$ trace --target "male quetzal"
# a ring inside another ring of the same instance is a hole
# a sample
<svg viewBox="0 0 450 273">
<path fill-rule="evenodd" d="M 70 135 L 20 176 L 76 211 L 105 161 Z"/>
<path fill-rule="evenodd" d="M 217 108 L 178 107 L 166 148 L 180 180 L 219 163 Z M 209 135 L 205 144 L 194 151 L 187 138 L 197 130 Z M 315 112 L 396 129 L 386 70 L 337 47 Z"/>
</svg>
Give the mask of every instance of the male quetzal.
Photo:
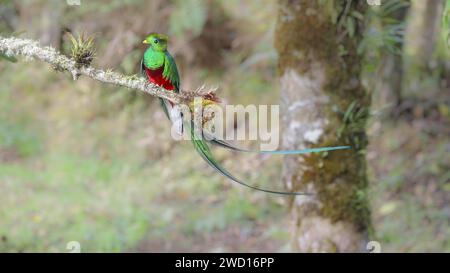
<svg viewBox="0 0 450 273">
<path fill-rule="evenodd" d="M 180 92 L 180 80 L 177 66 L 173 58 L 167 49 L 168 39 L 166 35 L 155 33 L 150 33 L 142 43 L 149 45 L 141 62 L 141 73 L 151 82 L 169 91 Z M 192 142 L 195 148 L 207 163 L 223 175 L 236 182 L 247 187 L 265 192 L 278 194 L 297 195 L 305 193 L 283 192 L 261 189 L 247 184 L 236 178 L 220 165 L 214 158 L 205 139 L 198 133 L 203 130 L 195 130 L 193 121 L 183 124 L 183 120 L 182 113 L 175 108 L 171 101 L 160 99 L 164 111 L 177 129 L 178 134 L 182 134 L 184 127 L 189 127 Z M 285 151 L 253 151 L 237 147 L 225 141 L 208 137 L 212 143 L 229 149 L 244 152 L 253 152 L 273 154 L 297 154 L 327 151 L 350 148 L 346 146 L 317 148 L 301 150 Z"/>
</svg>

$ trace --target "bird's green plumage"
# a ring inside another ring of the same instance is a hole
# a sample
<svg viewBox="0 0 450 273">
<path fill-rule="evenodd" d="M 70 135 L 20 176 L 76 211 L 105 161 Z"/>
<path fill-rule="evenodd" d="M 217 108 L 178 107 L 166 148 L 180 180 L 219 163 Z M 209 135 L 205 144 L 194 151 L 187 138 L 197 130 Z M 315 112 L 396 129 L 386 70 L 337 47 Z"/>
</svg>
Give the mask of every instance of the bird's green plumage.
<svg viewBox="0 0 450 273">
<path fill-rule="evenodd" d="M 167 36 L 161 34 L 153 33 L 148 35 L 144 42 L 144 43 L 150 45 L 145 52 L 141 64 L 141 72 L 145 77 L 144 68 L 147 68 L 153 70 L 157 70 L 163 68 L 162 76 L 171 83 L 174 87 L 174 92 L 178 93 L 180 89 L 180 80 L 178 70 L 174 59 L 171 55 L 167 50 L 167 44 L 168 40 Z M 169 117 L 169 112 L 167 108 L 167 100 L 160 99 L 161 105 L 167 117 Z"/>
<path fill-rule="evenodd" d="M 141 64 L 141 69 L 144 76 L 148 76 L 144 71 L 146 68 L 153 71 L 163 69 L 162 74 L 163 82 L 169 81 L 173 88 L 173 92 L 180 92 L 180 80 L 178 70 L 175 62 L 172 56 L 167 50 L 167 44 L 168 40 L 167 36 L 161 34 L 151 33 L 143 42 L 150 45 L 144 54 Z M 236 178 L 218 163 L 214 158 L 206 141 L 202 135 L 202 130 L 196 130 L 194 121 L 187 121 L 184 127 L 189 127 L 192 142 L 195 148 L 201 156 L 207 163 L 221 174 L 242 185 L 253 189 L 265 192 L 286 195 L 303 195 L 307 193 L 291 192 L 282 192 L 263 189 L 249 185 Z M 244 152 L 253 152 L 271 154 L 299 154 L 320 152 L 351 148 L 347 146 L 317 148 L 300 150 L 284 151 L 256 151 L 239 148 L 225 141 L 213 138 L 210 143 L 233 150 Z M 170 118 L 168 109 L 169 101 L 160 98 L 165 113 Z"/>
<path fill-rule="evenodd" d="M 179 92 L 180 81 L 177 66 L 172 56 L 167 50 L 167 39 L 163 39 L 157 34 L 151 34 L 146 38 L 145 43 L 150 45 L 144 54 L 141 68 L 147 68 L 153 70 L 161 69 L 164 65 L 163 73 L 162 76 L 169 81 L 175 87 L 174 92 Z M 234 180 L 234 178 L 215 161 L 207 144 L 201 135 L 197 134 L 194 125 L 193 120 L 189 125 L 192 143 L 203 159 L 215 169 L 224 175 Z M 164 110 L 167 116 L 169 116 L 166 104 L 164 103 L 164 99 L 161 99 Z"/>
<path fill-rule="evenodd" d="M 151 46 L 145 51 L 144 56 L 144 65 L 148 68 L 154 70 L 160 68 L 164 65 L 165 61 L 165 52 L 158 51 L 154 50 Z"/>
<path fill-rule="evenodd" d="M 169 52 L 165 51 L 166 52 L 157 51 L 149 47 L 144 54 L 143 65 L 148 68 L 154 70 L 164 67 L 163 73 L 163 77 L 169 80 L 175 87 L 175 92 L 178 92 L 179 90 L 180 81 L 177 67 L 175 62 L 173 58 Z"/>
<path fill-rule="evenodd" d="M 154 70 L 158 69 L 163 68 L 162 76 L 169 81 L 175 87 L 174 91 L 179 93 L 180 81 L 178 70 L 174 59 L 167 49 L 167 44 L 168 40 L 167 36 L 161 34 L 151 33 L 143 42 L 150 45 L 145 52 L 143 58 L 142 65 L 149 69 Z"/>
<path fill-rule="evenodd" d="M 173 58 L 170 53 L 167 50 L 165 53 L 164 60 L 164 64 L 163 77 L 167 78 L 172 84 L 175 88 L 175 92 L 179 93 L 180 81 L 178 70 L 175 62 Z"/>
<path fill-rule="evenodd" d="M 141 66 L 141 70 L 147 69 L 156 70 L 161 69 L 164 65 L 162 76 L 172 84 L 175 92 L 179 92 L 180 82 L 177 66 L 173 58 L 167 50 L 167 40 L 165 36 L 161 36 L 158 34 L 150 34 L 143 43 L 151 44 L 144 54 Z M 220 165 L 214 158 L 207 143 L 203 137 L 201 131 L 203 130 L 196 130 L 194 123 L 194 121 L 188 121 L 185 127 L 189 127 L 192 142 L 194 147 L 203 159 L 212 167 L 220 173 L 230 179 L 240 184 L 253 189 L 271 193 L 279 194 L 296 195 L 302 193 L 297 193 L 281 192 L 262 189 L 249 185 L 236 178 Z M 164 99 L 161 99 L 164 111 L 169 118 L 169 112 L 167 108 L 167 104 Z M 224 142 L 221 146 L 238 150 L 240 149 Z"/>
</svg>

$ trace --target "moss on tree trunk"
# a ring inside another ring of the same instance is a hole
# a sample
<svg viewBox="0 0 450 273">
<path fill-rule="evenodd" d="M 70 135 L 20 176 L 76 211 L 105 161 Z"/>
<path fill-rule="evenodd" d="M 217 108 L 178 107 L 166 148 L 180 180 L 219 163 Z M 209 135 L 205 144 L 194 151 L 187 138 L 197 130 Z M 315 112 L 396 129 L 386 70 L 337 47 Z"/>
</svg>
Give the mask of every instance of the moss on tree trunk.
<svg viewBox="0 0 450 273">
<path fill-rule="evenodd" d="M 361 66 L 361 56 L 356 52 L 363 33 L 365 8 L 367 4 L 363 1 L 347 1 L 343 0 L 325 1 L 295 0 L 280 0 L 275 45 L 279 54 L 279 70 L 281 81 L 283 143 L 284 149 L 299 149 L 307 147 L 350 145 L 353 149 L 325 154 L 313 154 L 297 156 L 285 156 L 283 176 L 288 188 L 297 191 L 314 192 L 314 196 L 300 196 L 292 200 L 292 214 L 294 226 L 293 239 L 294 250 L 313 252 L 327 251 L 332 252 L 361 251 L 365 249 L 366 238 L 371 226 L 368 200 L 365 151 L 367 144 L 367 138 L 365 132 L 370 103 L 370 97 L 360 82 Z"/>
</svg>

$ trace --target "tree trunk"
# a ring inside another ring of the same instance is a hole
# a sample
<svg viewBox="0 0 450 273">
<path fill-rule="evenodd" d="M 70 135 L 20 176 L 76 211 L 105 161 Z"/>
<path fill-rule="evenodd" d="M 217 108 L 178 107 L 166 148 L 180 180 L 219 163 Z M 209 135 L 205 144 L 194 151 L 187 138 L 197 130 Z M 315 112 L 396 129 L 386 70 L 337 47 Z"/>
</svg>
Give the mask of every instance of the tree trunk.
<svg viewBox="0 0 450 273">
<path fill-rule="evenodd" d="M 416 0 L 412 1 L 411 12 L 411 18 L 409 23 L 405 40 L 407 47 L 406 51 L 410 60 L 406 68 L 405 75 L 407 85 L 404 89 L 404 96 L 406 100 L 411 100 L 413 105 L 420 101 L 436 102 L 446 98 L 441 93 L 440 81 L 445 78 L 445 61 L 441 60 L 438 53 L 439 37 L 442 20 L 442 16 L 445 4 L 445 0 L 430 0 L 428 1 Z"/>
<path fill-rule="evenodd" d="M 401 103 L 403 83 L 404 66 L 403 47 L 403 40 L 397 44 L 399 51 L 399 53 L 388 52 L 386 49 L 383 53 L 380 79 L 377 79 L 376 85 L 376 89 L 373 95 L 374 95 L 373 107 L 375 111 L 384 109 L 387 105 L 389 108 L 388 113 L 393 115 Z M 389 18 L 390 20 L 394 19 L 396 23 L 388 22 L 383 22 L 383 27 L 387 28 L 395 24 L 405 23 L 409 8 L 410 7 L 403 7 L 393 13 Z"/>
<path fill-rule="evenodd" d="M 364 251 L 370 227 L 370 212 L 367 197 L 367 184 L 365 150 L 368 142 L 365 131 L 371 98 L 360 82 L 361 64 L 361 56 L 357 54 L 357 48 L 362 37 L 364 22 L 355 18 L 352 14 L 364 15 L 367 4 L 363 1 L 347 1 L 343 0 L 325 1 L 295 0 L 279 0 L 279 10 L 275 41 L 275 45 L 279 55 L 279 71 L 281 79 L 281 107 L 283 134 L 282 144 L 284 149 L 300 149 L 311 147 L 350 145 L 352 149 L 321 154 L 312 154 L 297 156 L 286 156 L 284 163 L 283 178 L 287 187 L 293 190 L 311 192 L 313 196 L 299 196 L 292 200 L 291 209 L 294 228 L 292 234 L 293 250 L 305 252 L 355 252 Z"/>
<path fill-rule="evenodd" d="M 433 60 L 433 55 L 435 52 L 438 43 L 438 39 L 440 31 L 440 27 L 442 18 L 442 13 L 444 8 L 445 2 L 444 0 L 431 0 L 427 1 L 413 1 L 413 8 L 415 8 L 419 14 L 420 28 L 415 30 L 410 30 L 417 34 L 421 34 L 417 36 L 416 52 L 419 63 L 426 68 L 430 68 L 430 66 L 434 66 L 429 62 Z"/>
<path fill-rule="evenodd" d="M 21 21 L 18 28 L 24 28 L 30 38 L 38 39 L 43 45 L 50 45 L 59 50 L 61 43 L 62 28 L 61 24 L 62 16 L 67 3 L 64 1 L 58 0 L 44 1 L 40 0 L 29 3 L 20 3 L 18 4 Z M 37 20 L 36 17 L 40 17 Z"/>
</svg>

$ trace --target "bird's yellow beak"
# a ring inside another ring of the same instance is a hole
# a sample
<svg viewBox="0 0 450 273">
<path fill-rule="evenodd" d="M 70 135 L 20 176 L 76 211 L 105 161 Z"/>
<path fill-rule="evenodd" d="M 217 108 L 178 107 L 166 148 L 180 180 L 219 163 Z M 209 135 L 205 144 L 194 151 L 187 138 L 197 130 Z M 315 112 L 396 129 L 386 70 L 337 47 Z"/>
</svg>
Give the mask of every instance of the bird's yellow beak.
<svg viewBox="0 0 450 273">
<path fill-rule="evenodd" d="M 149 44 L 147 40 L 145 40 L 141 43 L 145 44 Z"/>
</svg>

